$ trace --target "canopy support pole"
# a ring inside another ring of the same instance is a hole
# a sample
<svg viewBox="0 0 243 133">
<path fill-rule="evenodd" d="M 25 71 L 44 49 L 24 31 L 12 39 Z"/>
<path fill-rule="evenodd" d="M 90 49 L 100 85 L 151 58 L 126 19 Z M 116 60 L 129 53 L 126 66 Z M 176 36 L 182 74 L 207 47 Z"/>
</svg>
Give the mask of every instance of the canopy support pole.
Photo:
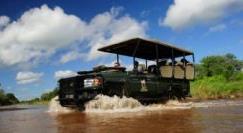
<svg viewBox="0 0 243 133">
<path fill-rule="evenodd" d="M 158 53 L 159 55 L 158 50 L 158 45 L 155 46 L 156 50 L 156 66 L 157 70 L 156 68 L 156 73 L 159 73 L 159 59 L 158 55 L 159 57 Z"/>
<path fill-rule="evenodd" d="M 183 53 L 183 59 L 184 63 L 183 61 L 184 73 L 184 79 L 186 79 L 186 64 L 185 53 Z"/>
<path fill-rule="evenodd" d="M 138 40 L 135 48 L 133 52 L 133 68 L 135 68 L 135 55 L 140 44 L 140 40 Z"/>
<path fill-rule="evenodd" d="M 193 59 L 193 63 L 195 63 L 195 58 L 193 53 L 192 55 Z"/>
<path fill-rule="evenodd" d="M 119 54 L 117 54 L 117 62 L 119 65 Z"/>
<path fill-rule="evenodd" d="M 195 57 L 193 52 L 192 56 L 193 60 L 193 65 L 194 73 L 194 77 L 193 77 L 194 79 L 196 75 L 195 74 L 196 69 L 195 71 L 196 67 L 195 69 Z"/>
<path fill-rule="evenodd" d="M 159 65 L 158 60 L 159 60 L 158 57 L 159 59 L 158 54 L 158 45 L 154 46 L 156 47 L 156 64 L 158 68 L 158 63 Z"/>
<path fill-rule="evenodd" d="M 133 70 L 135 67 L 135 57 L 133 55 Z"/>
<path fill-rule="evenodd" d="M 174 49 L 172 47 L 172 76 L 174 79 L 175 67 L 175 62 L 174 53 Z"/>
<path fill-rule="evenodd" d="M 148 69 L 147 66 L 147 60 L 146 58 L 145 63 L 146 71 Z"/>
</svg>

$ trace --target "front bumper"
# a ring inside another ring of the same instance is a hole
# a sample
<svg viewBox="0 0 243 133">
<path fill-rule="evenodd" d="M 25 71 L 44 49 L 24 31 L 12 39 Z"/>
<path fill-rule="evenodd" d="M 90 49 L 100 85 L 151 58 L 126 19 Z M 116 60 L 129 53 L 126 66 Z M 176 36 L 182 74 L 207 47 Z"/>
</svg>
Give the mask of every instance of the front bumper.
<svg viewBox="0 0 243 133">
<path fill-rule="evenodd" d="M 99 94 L 101 94 L 101 88 L 94 88 L 96 89 L 88 88 L 82 88 L 84 89 L 79 89 L 79 90 L 72 93 L 60 93 L 59 96 L 59 100 L 61 105 L 65 107 L 75 107 L 82 106 L 87 102 L 93 99 Z"/>
</svg>

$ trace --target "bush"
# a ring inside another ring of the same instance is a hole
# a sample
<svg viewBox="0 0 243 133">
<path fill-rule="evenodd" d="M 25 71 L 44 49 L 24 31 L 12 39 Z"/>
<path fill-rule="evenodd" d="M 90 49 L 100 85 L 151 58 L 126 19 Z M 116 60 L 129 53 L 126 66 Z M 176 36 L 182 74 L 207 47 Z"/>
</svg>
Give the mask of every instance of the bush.
<svg viewBox="0 0 243 133">
<path fill-rule="evenodd" d="M 215 76 L 218 75 L 222 75 L 228 80 L 230 80 L 235 73 L 239 73 L 241 70 L 243 63 L 242 65 L 242 61 L 238 60 L 237 59 L 233 54 L 225 54 L 227 55 L 219 56 L 220 55 L 214 56 L 209 56 L 205 57 L 201 60 L 201 64 L 196 65 L 197 71 L 197 76 L 198 78 Z"/>
<path fill-rule="evenodd" d="M 210 77 L 205 77 L 192 82 L 191 87 L 191 93 L 194 98 L 206 99 L 210 99 L 225 98 L 243 96 L 243 74 L 238 74 L 235 76 L 237 79 L 238 80 L 234 80 L 228 81 L 223 75 L 219 75 Z"/>
<path fill-rule="evenodd" d="M 49 101 L 53 98 L 58 95 L 58 88 L 53 89 L 55 90 L 45 93 L 42 94 L 40 99 L 43 101 Z"/>
<path fill-rule="evenodd" d="M 231 78 L 232 81 L 238 81 L 243 80 L 243 72 L 238 72 L 240 73 L 235 73 Z"/>
<path fill-rule="evenodd" d="M 5 94 L 5 93 L 1 88 L 0 91 L 0 106 L 5 105 L 10 105 L 14 104 L 19 103 L 19 101 L 15 96 L 14 94 L 10 93 Z"/>
<path fill-rule="evenodd" d="M 58 95 L 58 90 L 59 92 L 58 88 L 53 89 L 55 90 L 45 93 L 44 93 L 39 97 L 41 98 L 35 98 L 30 100 L 22 101 L 20 102 L 23 104 L 48 104 L 51 99 Z"/>
</svg>

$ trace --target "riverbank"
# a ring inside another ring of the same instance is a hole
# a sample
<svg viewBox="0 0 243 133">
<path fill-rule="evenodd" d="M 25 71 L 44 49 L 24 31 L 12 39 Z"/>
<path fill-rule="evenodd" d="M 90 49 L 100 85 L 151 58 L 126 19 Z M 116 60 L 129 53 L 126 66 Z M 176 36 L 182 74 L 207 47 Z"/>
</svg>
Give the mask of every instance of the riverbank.
<svg viewBox="0 0 243 133">
<path fill-rule="evenodd" d="M 48 105 L 50 101 L 23 101 L 25 102 L 20 102 L 19 105 Z"/>
<path fill-rule="evenodd" d="M 227 80 L 222 76 L 205 77 L 200 79 L 194 80 L 196 81 L 191 82 L 191 92 L 192 98 L 197 99 L 227 99 L 242 98 L 243 96 L 243 75 L 241 72 L 240 74 L 235 76 L 234 79 L 230 80 Z"/>
</svg>

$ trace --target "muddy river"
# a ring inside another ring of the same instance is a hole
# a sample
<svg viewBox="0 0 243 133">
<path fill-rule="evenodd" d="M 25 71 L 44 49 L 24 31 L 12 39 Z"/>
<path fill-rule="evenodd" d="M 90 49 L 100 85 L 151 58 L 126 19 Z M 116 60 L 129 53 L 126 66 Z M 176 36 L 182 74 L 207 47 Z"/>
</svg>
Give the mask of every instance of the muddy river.
<svg viewBox="0 0 243 133">
<path fill-rule="evenodd" d="M 243 100 L 219 100 L 215 101 L 193 102 L 180 103 L 176 101 L 170 101 L 164 105 L 159 104 L 146 106 L 141 105 L 133 101 L 128 101 L 132 99 L 126 99 L 125 102 L 118 99 L 105 99 L 91 103 L 84 112 L 70 111 L 61 109 L 57 105 L 47 106 L 32 106 L 22 105 L 6 107 L 0 107 L 0 133 L 12 133 L 16 132 L 21 133 L 38 133 L 55 132 L 66 133 L 70 132 L 99 133 L 139 133 L 146 132 L 150 133 L 159 132 L 183 132 L 188 133 L 203 132 L 234 133 L 243 132 Z"/>
</svg>

